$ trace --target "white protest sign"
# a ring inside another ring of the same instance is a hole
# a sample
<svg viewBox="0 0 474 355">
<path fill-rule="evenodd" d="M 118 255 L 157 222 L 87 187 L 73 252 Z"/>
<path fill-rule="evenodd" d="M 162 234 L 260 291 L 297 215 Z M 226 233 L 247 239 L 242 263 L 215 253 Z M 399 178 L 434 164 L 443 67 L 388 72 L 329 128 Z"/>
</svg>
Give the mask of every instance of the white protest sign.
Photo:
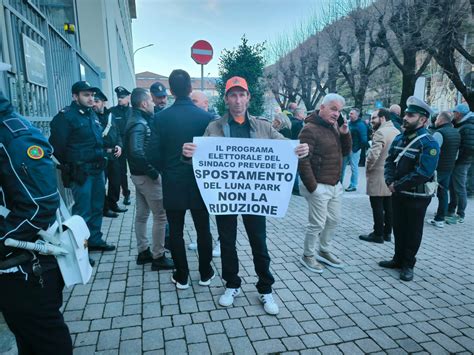
<svg viewBox="0 0 474 355">
<path fill-rule="evenodd" d="M 297 168 L 297 157 L 294 151 L 299 142 L 288 140 L 254 139 L 214 137 L 195 137 L 193 142 L 197 145 L 193 158 L 193 168 L 198 186 L 209 213 L 213 215 L 244 214 L 278 217 L 284 217 L 288 207 Z"/>
</svg>

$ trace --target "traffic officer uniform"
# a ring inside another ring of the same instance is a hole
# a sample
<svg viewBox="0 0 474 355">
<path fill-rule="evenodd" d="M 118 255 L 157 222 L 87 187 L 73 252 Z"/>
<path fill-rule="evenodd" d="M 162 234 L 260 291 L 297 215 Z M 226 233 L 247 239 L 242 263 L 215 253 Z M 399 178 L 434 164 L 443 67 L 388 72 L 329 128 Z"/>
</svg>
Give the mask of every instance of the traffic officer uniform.
<svg viewBox="0 0 474 355">
<path fill-rule="evenodd" d="M 111 112 L 105 106 L 103 113 L 96 112 L 103 130 L 102 134 L 104 145 L 104 155 L 107 161 L 107 165 L 105 171 L 105 178 L 108 183 L 107 193 L 105 197 L 103 214 L 107 217 L 117 217 L 118 213 L 125 212 L 128 210 L 119 207 L 117 203 L 120 196 L 120 166 L 118 159 L 115 155 L 116 146 L 123 147 L 121 137 L 117 127 L 116 122 Z M 95 94 L 95 101 L 99 100 L 104 102 L 109 101 L 102 91 L 98 90 Z"/>
<path fill-rule="evenodd" d="M 52 149 L 45 137 L 24 118 L 13 112 L 13 107 L 0 90 L 0 206 L 0 299 L 0 309 L 10 329 L 15 335 L 19 354 L 72 354 L 72 344 L 70 335 L 61 313 L 63 281 L 56 260 L 53 256 L 45 256 L 20 249 L 6 247 L 3 242 L 8 238 L 31 242 L 37 241 L 37 231 L 46 229 L 56 220 L 56 211 L 59 206 L 59 195 L 57 188 L 56 171 L 51 157 Z"/>
<path fill-rule="evenodd" d="M 422 238 L 425 213 L 432 196 L 425 191 L 425 183 L 432 180 L 437 166 L 439 155 L 439 145 L 423 126 L 413 130 L 406 130 L 395 138 L 391 146 L 386 160 L 384 173 L 387 186 L 392 184 L 395 191 L 392 196 L 393 224 L 393 229 L 395 240 L 395 253 L 392 260 L 379 262 L 379 266 L 391 268 L 401 268 L 400 278 L 405 281 L 410 281 L 413 277 L 413 269 L 416 262 L 416 255 L 420 246 Z M 417 113 L 429 119 L 432 110 L 426 103 L 412 96 L 407 101 L 406 113 Z M 396 162 L 397 158 L 411 141 L 424 134 L 428 134 L 413 143 L 405 153 Z"/>
<path fill-rule="evenodd" d="M 125 129 L 128 121 L 132 115 L 132 109 L 130 105 L 125 106 L 121 105 L 116 105 L 110 109 L 116 121 L 117 126 L 123 143 L 125 140 Z M 127 158 L 125 152 L 122 152 L 122 154 L 118 159 L 120 166 L 120 184 L 122 189 L 122 193 L 124 197 L 124 201 L 123 201 L 125 205 L 130 205 L 130 190 L 128 186 L 127 165 Z M 127 89 L 121 86 L 117 86 L 114 90 L 117 95 L 119 99 L 127 96 L 131 94 Z"/>
<path fill-rule="evenodd" d="M 74 100 L 70 105 L 61 110 L 51 121 L 51 135 L 49 140 L 54 148 L 54 154 L 67 172 L 62 176 L 66 187 L 70 187 L 63 177 L 72 179 L 70 185 L 74 199 L 74 204 L 71 212 L 84 218 L 90 231 L 90 237 L 88 242 L 89 250 L 112 251 L 115 247 L 106 243 L 102 238 L 101 228 L 102 224 L 102 216 L 105 192 L 105 185 L 104 174 L 105 162 L 103 148 L 102 129 L 98 118 L 92 108 L 82 106 Z M 72 86 L 72 93 L 77 95 L 81 92 L 88 91 L 95 92 L 96 88 L 91 87 L 86 81 L 79 81 Z"/>
</svg>

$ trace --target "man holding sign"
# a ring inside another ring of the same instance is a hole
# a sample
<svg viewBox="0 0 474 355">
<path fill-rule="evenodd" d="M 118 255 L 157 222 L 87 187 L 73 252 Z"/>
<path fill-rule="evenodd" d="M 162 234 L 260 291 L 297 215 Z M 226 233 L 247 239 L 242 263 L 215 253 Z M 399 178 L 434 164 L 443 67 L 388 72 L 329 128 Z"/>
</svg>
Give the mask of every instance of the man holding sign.
<svg viewBox="0 0 474 355">
<path fill-rule="evenodd" d="M 271 127 L 271 123 L 264 119 L 249 115 L 247 109 L 250 99 L 250 95 L 246 79 L 239 77 L 232 77 L 226 83 L 225 95 L 224 99 L 229 111 L 221 118 L 210 123 L 206 130 L 204 136 L 212 137 L 278 139 L 284 139 L 284 137 Z M 272 286 L 274 279 L 269 269 L 270 261 L 266 243 L 266 220 L 264 216 L 249 214 L 241 214 L 252 250 L 254 265 L 258 277 L 257 288 L 260 295 L 259 299 L 262 303 L 266 312 L 270 314 L 278 314 L 279 309 L 272 295 Z M 229 214 L 227 215 L 217 215 L 216 219 L 221 245 L 222 275 L 226 283 L 226 290 L 219 300 L 220 306 L 229 306 L 233 304 L 234 299 L 240 292 L 241 280 L 238 274 L 239 268 L 236 248 L 237 226 L 237 214 Z M 193 143 L 185 143 L 183 147 L 183 155 L 188 158 L 192 157 L 196 149 L 197 145 Z M 295 151 L 299 159 L 307 156 L 309 149 L 307 144 L 298 144 Z"/>
</svg>

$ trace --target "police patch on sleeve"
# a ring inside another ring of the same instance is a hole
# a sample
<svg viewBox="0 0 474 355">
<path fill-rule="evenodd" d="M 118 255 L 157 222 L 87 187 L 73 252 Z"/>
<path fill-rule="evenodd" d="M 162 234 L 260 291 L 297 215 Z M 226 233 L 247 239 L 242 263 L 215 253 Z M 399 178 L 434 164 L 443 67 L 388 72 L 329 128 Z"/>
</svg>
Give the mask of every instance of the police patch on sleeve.
<svg viewBox="0 0 474 355">
<path fill-rule="evenodd" d="M 36 160 L 40 159 L 44 157 L 44 151 L 40 146 L 34 145 L 32 146 L 30 146 L 27 150 L 27 154 L 29 158 Z"/>
<path fill-rule="evenodd" d="M 436 156 L 437 154 L 437 150 L 433 148 L 434 149 L 431 149 L 429 153 L 430 153 L 431 156 Z"/>
</svg>

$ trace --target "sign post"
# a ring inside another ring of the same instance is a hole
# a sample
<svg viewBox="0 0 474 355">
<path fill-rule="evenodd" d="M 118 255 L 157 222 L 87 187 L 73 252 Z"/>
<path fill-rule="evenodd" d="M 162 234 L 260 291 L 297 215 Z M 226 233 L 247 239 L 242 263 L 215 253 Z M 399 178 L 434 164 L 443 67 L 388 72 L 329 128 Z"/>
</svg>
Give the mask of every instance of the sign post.
<svg viewBox="0 0 474 355">
<path fill-rule="evenodd" d="M 193 141 L 197 146 L 192 162 L 197 184 L 209 213 L 213 215 L 246 214 L 274 217 L 283 217 L 287 210 L 297 170 L 297 157 L 294 150 L 299 141 L 294 140 L 258 139 L 213 137 L 195 137 Z"/>
<path fill-rule="evenodd" d="M 213 57 L 213 49 L 210 43 L 204 40 L 198 40 L 192 45 L 191 50 L 191 57 L 196 63 L 201 65 L 201 90 L 204 90 L 204 65 L 208 64 Z"/>
</svg>

